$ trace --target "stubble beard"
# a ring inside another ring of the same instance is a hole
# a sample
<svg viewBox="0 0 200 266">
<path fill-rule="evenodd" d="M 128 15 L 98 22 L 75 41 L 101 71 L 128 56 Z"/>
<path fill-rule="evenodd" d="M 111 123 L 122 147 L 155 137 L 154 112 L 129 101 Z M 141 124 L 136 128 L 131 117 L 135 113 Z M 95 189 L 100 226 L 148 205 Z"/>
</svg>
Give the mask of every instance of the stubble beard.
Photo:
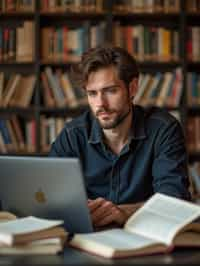
<svg viewBox="0 0 200 266">
<path fill-rule="evenodd" d="M 106 121 L 104 122 L 98 118 L 98 113 L 100 112 L 99 110 L 95 115 L 95 116 L 97 119 L 102 129 L 113 129 L 120 125 L 127 117 L 130 114 L 131 110 L 131 106 L 129 106 L 129 109 L 124 113 L 120 115 L 117 115 L 115 119 L 112 121 Z M 104 111 L 111 112 L 115 112 L 115 110 L 103 110 Z M 101 111 L 102 112 L 102 109 Z"/>
</svg>

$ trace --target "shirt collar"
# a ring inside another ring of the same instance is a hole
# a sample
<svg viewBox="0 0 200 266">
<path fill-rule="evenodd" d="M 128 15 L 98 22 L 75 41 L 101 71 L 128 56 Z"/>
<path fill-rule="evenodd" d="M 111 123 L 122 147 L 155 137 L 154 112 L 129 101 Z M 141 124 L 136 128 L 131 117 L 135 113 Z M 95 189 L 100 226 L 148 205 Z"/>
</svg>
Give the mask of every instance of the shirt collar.
<svg viewBox="0 0 200 266">
<path fill-rule="evenodd" d="M 147 137 L 145 127 L 145 114 L 143 108 L 142 108 L 138 106 L 133 106 L 133 117 L 132 126 L 130 132 L 130 140 L 135 139 L 143 139 Z M 98 121 L 96 118 L 93 118 L 92 123 L 91 131 L 88 142 L 94 144 L 102 142 L 103 137 L 103 133 Z"/>
<path fill-rule="evenodd" d="M 99 123 L 97 119 L 93 117 L 92 122 L 91 131 L 88 142 L 93 144 L 100 143 L 102 141 L 103 137 L 103 133 Z"/>
</svg>

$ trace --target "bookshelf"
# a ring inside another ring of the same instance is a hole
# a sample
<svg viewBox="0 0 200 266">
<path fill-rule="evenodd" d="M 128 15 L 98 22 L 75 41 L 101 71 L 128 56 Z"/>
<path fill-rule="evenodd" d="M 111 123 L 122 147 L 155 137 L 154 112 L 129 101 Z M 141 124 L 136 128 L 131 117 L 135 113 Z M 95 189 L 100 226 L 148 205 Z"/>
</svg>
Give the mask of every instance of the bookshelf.
<svg viewBox="0 0 200 266">
<path fill-rule="evenodd" d="M 200 56 L 199 52 L 200 34 L 200 0 L 172 1 L 168 0 L 160 1 L 132 1 L 100 0 L 88 1 L 84 0 L 64 1 L 10 1 L 0 0 L 0 72 L 4 75 L 5 81 L 9 80 L 12 74 L 19 74 L 23 77 L 35 76 L 34 87 L 24 107 L 16 105 L 11 105 L 3 106 L 4 99 L 0 99 L 0 119 L 6 121 L 16 116 L 21 128 L 20 132 L 24 141 L 24 148 L 7 149 L 8 154 L 42 155 L 48 153 L 49 144 L 59 131 L 65 120 L 80 114 L 87 108 L 84 97 L 80 91 L 73 87 L 73 83 L 67 84 L 68 72 L 71 65 L 79 60 L 81 53 L 89 48 L 100 44 L 111 43 L 125 47 L 137 57 L 140 69 L 144 77 L 150 74 L 152 81 L 156 79 L 164 79 L 166 83 L 175 80 L 176 73 L 181 73 L 182 84 L 179 97 L 176 103 L 168 106 L 165 101 L 168 94 L 163 93 L 162 106 L 179 115 L 186 134 L 187 141 L 194 140 L 197 133 L 195 126 L 200 127 L 200 122 L 195 122 L 189 130 L 193 133 L 188 132 L 188 125 L 192 124 L 193 117 L 200 118 L 200 102 L 196 99 L 191 101 L 191 91 L 195 91 L 192 96 L 198 97 L 200 89 Z M 5 40 L 1 36 L 5 37 L 7 33 L 2 33 L 4 29 L 15 29 L 14 36 L 20 34 L 18 29 L 24 27 L 29 36 L 24 37 L 11 37 L 11 41 L 4 44 Z M 63 87 L 56 90 L 45 88 L 45 78 L 49 85 L 48 74 L 49 70 L 54 83 L 62 80 Z M 190 149 L 189 161 L 200 161 L 200 149 L 196 149 L 199 145 L 193 144 L 194 149 Z M 8 55 L 2 59 L 2 49 L 7 49 Z M 149 103 L 147 98 L 144 104 L 157 105 L 155 99 Z M 194 89 L 190 89 L 189 81 L 193 80 Z M 1 91 L 1 73 L 0 75 L 0 97 L 4 96 Z M 71 94 L 65 89 L 72 86 Z M 55 104 L 48 100 L 54 97 Z M 75 96 L 76 103 L 72 102 Z M 159 72 L 162 77 L 157 77 Z M 167 77 L 166 73 L 171 73 Z M 19 140 L 19 136 L 14 139 Z M 20 43 L 21 39 L 25 40 Z"/>
</svg>

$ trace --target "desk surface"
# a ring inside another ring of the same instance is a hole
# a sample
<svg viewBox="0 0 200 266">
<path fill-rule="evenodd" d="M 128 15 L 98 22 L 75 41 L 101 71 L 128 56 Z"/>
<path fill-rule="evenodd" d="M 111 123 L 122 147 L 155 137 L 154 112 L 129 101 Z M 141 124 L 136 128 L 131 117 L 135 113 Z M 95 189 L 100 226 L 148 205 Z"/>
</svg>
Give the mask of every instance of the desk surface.
<svg viewBox="0 0 200 266">
<path fill-rule="evenodd" d="M 135 257 L 124 259 L 114 259 L 116 260 L 107 259 L 96 256 L 70 248 L 66 248 L 63 254 L 59 255 L 54 255 L 32 256 L 0 256 L 0 265 L 75 265 L 110 265 L 138 265 L 142 266 L 147 265 L 192 265 L 200 265 L 200 253 L 199 249 L 180 249 L 173 252 L 169 254 L 159 255 L 155 255 L 139 257 Z"/>
</svg>

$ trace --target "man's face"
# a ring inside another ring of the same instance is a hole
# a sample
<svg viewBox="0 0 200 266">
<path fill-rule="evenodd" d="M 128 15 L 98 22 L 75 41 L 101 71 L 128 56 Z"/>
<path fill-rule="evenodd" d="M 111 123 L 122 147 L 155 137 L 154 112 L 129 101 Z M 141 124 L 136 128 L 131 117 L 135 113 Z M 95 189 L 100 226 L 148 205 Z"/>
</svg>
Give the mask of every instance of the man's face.
<svg viewBox="0 0 200 266">
<path fill-rule="evenodd" d="M 131 89 L 126 88 L 124 82 L 118 78 L 117 71 L 112 65 L 111 67 L 104 68 L 90 74 L 86 86 L 86 91 L 89 105 L 94 115 L 98 120 L 100 124 L 103 129 L 109 129 L 116 128 L 127 116 L 130 112 L 131 107 L 132 103 L 132 98 L 133 94 Z"/>
</svg>

